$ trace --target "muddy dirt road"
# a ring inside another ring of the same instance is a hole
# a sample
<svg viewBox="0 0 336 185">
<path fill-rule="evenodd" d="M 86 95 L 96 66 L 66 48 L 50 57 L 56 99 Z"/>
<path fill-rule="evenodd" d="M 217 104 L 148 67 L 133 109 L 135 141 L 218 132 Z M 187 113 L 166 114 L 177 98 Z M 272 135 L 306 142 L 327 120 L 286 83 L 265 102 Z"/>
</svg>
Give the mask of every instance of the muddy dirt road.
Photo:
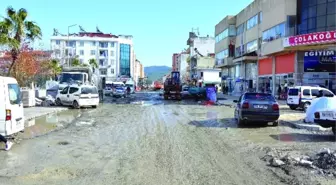
<svg viewBox="0 0 336 185">
<path fill-rule="evenodd" d="M 156 93 L 136 94 L 127 99 L 109 99 L 97 109 L 77 110 L 70 110 L 63 114 L 57 114 L 58 118 L 40 118 L 36 124 L 61 124 L 58 130 L 53 132 L 40 134 L 38 130 L 29 132 L 21 135 L 23 139 L 8 152 L 0 151 L 0 184 L 27 185 L 49 184 L 76 185 L 109 184 L 151 184 L 155 185 L 192 184 L 253 184 L 257 185 L 268 184 L 317 184 L 319 179 L 302 175 L 297 172 L 285 172 L 279 169 L 270 168 L 260 159 L 264 154 L 265 148 L 270 147 L 286 150 L 310 151 L 323 147 L 334 147 L 333 137 L 328 134 L 312 133 L 283 126 L 273 127 L 254 126 L 246 128 L 237 128 L 233 118 L 233 109 L 228 107 L 220 106 L 207 107 L 191 101 L 176 102 L 172 101 L 163 101 Z M 323 179 L 322 182 L 330 182 Z"/>
</svg>

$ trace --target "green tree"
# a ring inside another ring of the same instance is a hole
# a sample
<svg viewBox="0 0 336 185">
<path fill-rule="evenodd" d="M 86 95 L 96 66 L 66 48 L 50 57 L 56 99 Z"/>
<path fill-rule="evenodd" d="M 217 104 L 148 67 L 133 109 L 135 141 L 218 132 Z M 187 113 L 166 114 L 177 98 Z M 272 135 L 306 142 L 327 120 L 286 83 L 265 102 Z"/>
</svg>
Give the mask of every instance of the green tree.
<svg viewBox="0 0 336 185">
<path fill-rule="evenodd" d="M 71 66 L 75 67 L 80 66 L 81 66 L 81 64 L 78 58 L 75 58 L 71 60 Z"/>
<path fill-rule="evenodd" d="M 92 58 L 92 59 L 89 60 L 89 63 L 92 68 L 93 72 L 94 72 L 97 67 L 98 69 L 98 64 L 96 60 Z"/>
<path fill-rule="evenodd" d="M 53 59 L 52 61 L 51 59 L 49 66 L 51 71 L 54 78 L 56 78 L 56 76 L 62 72 L 62 69 L 60 65 L 59 66 L 59 61 L 55 59 Z"/>
<path fill-rule="evenodd" d="M 22 8 L 17 11 L 11 7 L 6 8 L 6 17 L 3 17 L 0 21 L 0 44 L 6 46 L 11 52 L 12 61 L 9 67 L 7 75 L 11 75 L 12 69 L 16 62 L 20 53 L 21 46 L 22 42 L 33 41 L 42 37 L 42 33 L 40 28 L 35 22 L 26 20 L 28 13 L 26 9 Z"/>
</svg>

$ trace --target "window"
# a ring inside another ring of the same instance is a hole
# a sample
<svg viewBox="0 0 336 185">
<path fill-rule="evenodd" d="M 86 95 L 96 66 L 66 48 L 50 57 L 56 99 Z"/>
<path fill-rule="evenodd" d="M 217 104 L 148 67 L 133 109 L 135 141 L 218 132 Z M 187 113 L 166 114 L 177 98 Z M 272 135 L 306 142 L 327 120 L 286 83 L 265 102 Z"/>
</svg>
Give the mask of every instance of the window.
<svg viewBox="0 0 336 185">
<path fill-rule="evenodd" d="M 21 93 L 20 88 L 18 84 L 8 84 L 8 88 L 9 96 L 10 104 L 20 104 L 21 102 Z"/>
<path fill-rule="evenodd" d="M 306 96 L 310 96 L 310 90 L 309 89 L 305 89 L 304 91 L 303 89 L 303 95 Z"/>
<path fill-rule="evenodd" d="M 319 96 L 319 90 L 317 89 L 311 89 L 311 92 L 312 96 L 317 97 L 315 96 Z"/>
<path fill-rule="evenodd" d="M 240 25 L 237 27 L 237 35 L 239 35 L 243 33 L 244 31 L 244 23 Z"/>
<path fill-rule="evenodd" d="M 244 95 L 244 99 L 247 100 L 257 100 L 261 101 L 259 100 L 264 101 L 275 101 L 275 100 L 274 96 L 270 94 L 258 93 L 247 93 Z"/>
<path fill-rule="evenodd" d="M 264 31 L 262 37 L 263 35 L 263 43 L 269 42 L 283 37 L 285 36 L 285 23 L 281 23 L 281 24 L 275 26 L 269 29 Z"/>
<path fill-rule="evenodd" d="M 255 41 L 252 41 L 246 44 L 246 52 L 249 53 L 257 50 L 258 48 L 258 40 L 253 40 Z"/>
<path fill-rule="evenodd" d="M 56 45 L 60 45 L 60 40 L 56 40 Z"/>
<path fill-rule="evenodd" d="M 200 76 L 203 77 L 203 72 L 202 73 L 201 71 Z"/>
<path fill-rule="evenodd" d="M 99 65 L 102 66 L 106 66 L 106 64 L 105 59 L 100 59 L 99 61 Z"/>
<path fill-rule="evenodd" d="M 254 16 L 247 21 L 247 30 L 252 28 L 256 25 L 258 24 L 258 14 Z"/>
<path fill-rule="evenodd" d="M 60 50 L 55 50 L 55 53 L 58 57 L 60 54 Z"/>
<path fill-rule="evenodd" d="M 96 42 L 94 41 L 92 41 L 91 44 L 91 46 L 96 46 Z"/>
<path fill-rule="evenodd" d="M 216 59 L 220 60 L 228 57 L 228 49 L 226 49 L 216 54 Z"/>
<path fill-rule="evenodd" d="M 66 46 L 69 47 L 76 47 L 76 41 L 68 41 L 67 43 L 66 41 Z"/>
<path fill-rule="evenodd" d="M 111 61 L 111 65 L 114 65 L 115 63 L 114 59 L 109 60 Z"/>
<path fill-rule="evenodd" d="M 262 17 L 263 19 L 262 14 L 263 16 L 262 12 L 259 12 L 259 25 L 262 21 Z"/>
<path fill-rule="evenodd" d="M 326 90 L 323 90 L 323 96 L 328 97 L 334 97 L 334 95 L 330 92 Z"/>
<path fill-rule="evenodd" d="M 229 31 L 228 35 L 231 36 L 236 36 L 236 29 L 235 25 L 229 25 Z"/>
<path fill-rule="evenodd" d="M 98 91 L 96 87 L 82 87 L 81 90 L 81 94 L 98 94 Z"/>
<path fill-rule="evenodd" d="M 111 54 L 111 56 L 114 56 L 114 51 L 112 49 Z"/>
<path fill-rule="evenodd" d="M 299 95 L 299 89 L 294 88 L 290 88 L 292 89 L 289 89 L 288 94 L 290 96 L 295 96 Z"/>
<path fill-rule="evenodd" d="M 334 0 L 300 0 L 302 5 L 301 14 L 300 26 L 299 24 L 298 27 L 298 33 L 296 34 L 303 34 L 315 32 L 324 31 L 335 30 L 336 28 L 335 22 L 336 12 L 335 5 L 336 7 L 336 1 Z"/>
<path fill-rule="evenodd" d="M 108 48 L 108 42 L 99 42 L 99 47 L 104 48 Z"/>
<path fill-rule="evenodd" d="M 114 69 L 112 67 L 111 72 L 111 74 L 114 74 Z"/>
<path fill-rule="evenodd" d="M 100 75 L 106 75 L 107 73 L 107 69 L 100 69 Z"/>
<path fill-rule="evenodd" d="M 69 87 L 65 87 L 61 92 L 61 94 L 67 94 L 69 89 Z"/>
<path fill-rule="evenodd" d="M 222 77 L 222 72 L 219 72 L 219 77 Z"/>
<path fill-rule="evenodd" d="M 90 53 L 92 55 L 96 55 L 96 51 L 95 50 L 91 50 Z"/>
<path fill-rule="evenodd" d="M 226 38 L 227 36 L 228 38 L 228 29 L 225 29 L 225 30 L 218 34 L 215 38 L 216 43 L 217 43 Z"/>
<path fill-rule="evenodd" d="M 112 47 L 114 47 L 115 43 L 113 42 L 111 42 L 110 45 Z"/>
<path fill-rule="evenodd" d="M 244 45 L 237 47 L 235 52 L 235 56 L 238 57 L 239 57 L 245 54 L 245 45 Z"/>
<path fill-rule="evenodd" d="M 69 94 L 72 94 L 78 91 L 79 89 L 74 87 L 70 87 Z"/>
<path fill-rule="evenodd" d="M 80 46 L 83 47 L 84 45 L 84 41 L 80 41 Z"/>
<path fill-rule="evenodd" d="M 84 55 L 84 50 L 80 50 L 80 54 L 81 56 Z"/>
<path fill-rule="evenodd" d="M 80 64 L 83 64 L 84 60 L 83 62 L 83 59 L 80 59 Z"/>
<path fill-rule="evenodd" d="M 129 44 L 120 44 L 120 53 L 119 58 L 120 67 L 119 71 L 120 75 L 130 76 L 130 70 L 131 60 L 130 62 L 131 54 L 131 48 Z"/>
</svg>

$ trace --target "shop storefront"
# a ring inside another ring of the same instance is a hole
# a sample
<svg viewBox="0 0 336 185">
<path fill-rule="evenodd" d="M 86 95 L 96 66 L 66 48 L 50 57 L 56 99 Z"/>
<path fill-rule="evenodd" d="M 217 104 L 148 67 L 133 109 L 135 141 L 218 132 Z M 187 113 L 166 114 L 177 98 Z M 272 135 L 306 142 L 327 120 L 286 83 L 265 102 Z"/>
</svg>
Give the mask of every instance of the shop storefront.
<svg viewBox="0 0 336 185">
<path fill-rule="evenodd" d="M 256 90 L 264 92 L 269 91 L 270 91 L 272 87 L 272 69 L 273 65 L 272 62 L 272 58 L 270 57 L 268 58 L 260 59 L 258 62 L 258 89 Z"/>
<path fill-rule="evenodd" d="M 322 86 L 331 90 L 335 92 L 336 90 L 336 80 L 335 76 L 336 72 L 336 51 L 332 50 L 312 50 L 314 51 L 310 51 L 298 52 L 298 60 L 303 62 L 303 67 L 300 69 L 303 69 L 302 74 L 302 84 L 305 85 L 317 85 Z"/>
</svg>

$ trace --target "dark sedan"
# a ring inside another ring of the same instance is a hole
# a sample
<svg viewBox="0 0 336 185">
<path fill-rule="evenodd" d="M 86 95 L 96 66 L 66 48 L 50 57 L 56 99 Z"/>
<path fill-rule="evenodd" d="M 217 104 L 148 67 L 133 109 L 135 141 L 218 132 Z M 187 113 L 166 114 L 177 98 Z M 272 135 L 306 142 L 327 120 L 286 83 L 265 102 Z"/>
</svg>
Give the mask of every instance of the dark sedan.
<svg viewBox="0 0 336 185">
<path fill-rule="evenodd" d="M 264 123 L 272 122 L 274 127 L 278 125 L 278 119 L 280 115 L 279 106 L 274 96 L 270 94 L 266 93 L 244 93 L 241 97 L 240 95 L 239 101 L 235 100 L 233 101 L 237 104 L 234 115 L 236 120 L 237 120 L 240 125 L 245 123 L 254 121 L 259 122 L 266 122 Z"/>
</svg>

